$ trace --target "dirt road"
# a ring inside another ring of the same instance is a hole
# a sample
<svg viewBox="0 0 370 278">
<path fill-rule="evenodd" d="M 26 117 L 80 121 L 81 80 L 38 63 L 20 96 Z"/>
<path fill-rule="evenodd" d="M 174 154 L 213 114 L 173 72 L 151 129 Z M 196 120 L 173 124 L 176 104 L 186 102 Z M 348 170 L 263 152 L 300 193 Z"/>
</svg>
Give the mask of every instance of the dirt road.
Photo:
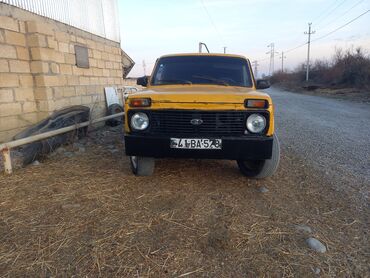
<svg viewBox="0 0 370 278">
<path fill-rule="evenodd" d="M 346 194 L 355 201 L 365 204 L 369 203 L 370 177 L 370 104 L 361 103 L 289 92 L 272 88 L 266 91 L 273 97 L 276 109 L 277 130 L 284 149 L 289 152 L 293 152 L 317 170 L 322 171 L 329 177 L 337 180 L 336 188 Z M 349 181 L 349 183 L 342 183 L 343 179 Z M 350 183 L 351 188 L 347 188 Z"/>
<path fill-rule="evenodd" d="M 0 176 L 0 276 L 36 276 L 177 277 L 300 277 L 369 276 L 370 255 L 369 250 L 369 209 L 359 189 L 368 187 L 366 169 L 357 169 L 356 165 L 364 165 L 362 151 L 347 148 L 361 140 L 358 121 L 365 111 L 354 114 L 334 110 L 331 101 L 270 90 L 277 105 L 277 124 L 282 143 L 282 158 L 280 168 L 274 177 L 261 181 L 249 180 L 239 174 L 235 162 L 202 160 L 159 160 L 153 177 L 137 178 L 131 174 L 127 158 L 123 156 L 122 133 L 117 129 L 108 129 L 93 133 L 85 144 L 86 150 L 67 149 L 47 158 L 38 165 L 19 170 L 11 177 Z M 320 240 L 327 248 L 326 253 L 319 253 L 309 248 L 306 241 L 310 236 Z M 335 117 L 338 122 L 320 121 L 320 110 L 323 116 Z M 342 121 L 347 128 L 348 134 L 337 127 Z M 340 108 L 353 105 L 333 102 Z M 348 157 L 349 153 L 359 156 L 353 159 Z M 262 192 L 261 187 L 267 188 L 268 192 Z M 352 170 L 344 163 L 351 164 Z M 350 138 L 352 131 L 356 137 Z"/>
</svg>

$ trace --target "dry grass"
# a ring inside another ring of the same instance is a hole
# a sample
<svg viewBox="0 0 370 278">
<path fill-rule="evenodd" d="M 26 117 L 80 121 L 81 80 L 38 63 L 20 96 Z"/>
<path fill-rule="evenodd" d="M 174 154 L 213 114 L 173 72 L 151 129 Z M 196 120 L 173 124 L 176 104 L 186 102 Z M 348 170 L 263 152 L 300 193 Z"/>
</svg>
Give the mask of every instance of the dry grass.
<svg viewBox="0 0 370 278">
<path fill-rule="evenodd" d="M 320 268 L 322 276 L 359 276 L 364 277 L 369 275 L 369 256 L 368 239 L 369 211 L 358 211 L 348 198 L 335 192 L 329 179 L 316 172 L 289 153 L 284 153 L 280 170 L 274 178 L 263 181 L 248 180 L 241 176 L 233 162 L 222 161 L 174 160 L 160 160 L 157 164 L 155 176 L 147 178 L 138 178 L 131 175 L 127 159 L 120 153 L 112 154 L 99 144 L 91 144 L 86 153 L 70 158 L 59 155 L 46 159 L 40 166 L 31 166 L 17 172 L 11 177 L 0 176 L 0 274 L 5 277 L 24 276 L 79 276 L 196 277 L 200 276 L 221 277 L 292 277 L 315 276 L 312 269 Z M 328 246 L 328 253 L 318 254 L 308 249 L 304 241 L 308 235 L 296 231 L 295 224 L 306 224 L 313 228 L 313 235 Z M 262 185 L 267 186 L 270 191 L 262 194 L 256 189 Z M 122 149 L 117 136 L 113 141 Z"/>
</svg>

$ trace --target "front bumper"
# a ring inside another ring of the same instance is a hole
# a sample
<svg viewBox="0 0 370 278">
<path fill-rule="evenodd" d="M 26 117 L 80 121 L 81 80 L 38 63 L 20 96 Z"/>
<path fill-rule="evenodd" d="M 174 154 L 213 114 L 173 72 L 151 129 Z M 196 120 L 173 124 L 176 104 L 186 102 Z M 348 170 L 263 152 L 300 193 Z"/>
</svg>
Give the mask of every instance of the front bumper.
<svg viewBox="0 0 370 278">
<path fill-rule="evenodd" d="M 179 149 L 170 148 L 170 139 L 167 135 L 166 137 L 155 136 L 125 135 L 125 147 L 126 155 L 131 156 L 138 156 L 160 158 L 172 157 L 185 158 L 221 159 L 238 160 L 258 160 L 271 159 L 273 138 L 264 136 L 222 137 L 214 137 L 222 139 L 222 150 L 201 150 Z M 193 136 L 173 136 L 177 138 L 197 138 Z"/>
</svg>

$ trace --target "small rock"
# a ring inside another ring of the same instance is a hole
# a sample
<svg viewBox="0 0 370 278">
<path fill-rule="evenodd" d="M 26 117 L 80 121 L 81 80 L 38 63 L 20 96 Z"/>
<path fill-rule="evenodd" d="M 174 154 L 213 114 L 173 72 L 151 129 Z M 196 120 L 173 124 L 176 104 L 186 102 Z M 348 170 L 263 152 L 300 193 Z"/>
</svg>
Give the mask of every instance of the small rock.
<svg viewBox="0 0 370 278">
<path fill-rule="evenodd" d="M 65 148 L 61 147 L 60 147 L 56 149 L 56 152 L 59 153 L 63 153 L 67 150 Z"/>
<path fill-rule="evenodd" d="M 73 148 L 77 149 L 84 146 L 82 143 L 76 142 L 74 143 L 73 143 L 72 147 L 73 145 Z"/>
<path fill-rule="evenodd" d="M 316 268 L 318 267 L 314 268 L 313 269 L 314 274 L 319 275 L 321 271 L 320 268 Z"/>
<path fill-rule="evenodd" d="M 258 191 L 262 193 L 266 193 L 270 191 L 266 188 L 267 187 L 262 186 L 258 188 Z"/>
<path fill-rule="evenodd" d="M 83 146 L 80 146 L 78 149 L 79 154 L 80 153 L 84 153 L 86 150 L 87 149 Z"/>
<path fill-rule="evenodd" d="M 317 252 L 321 253 L 325 253 L 327 250 L 324 244 L 322 243 L 318 240 L 312 237 L 311 237 L 307 239 L 306 242 L 310 248 L 316 251 Z"/>
<path fill-rule="evenodd" d="M 113 145 L 107 145 L 106 147 L 109 149 L 115 149 L 115 146 Z"/>
<path fill-rule="evenodd" d="M 119 152 L 119 150 L 117 149 L 112 149 L 110 150 L 109 150 L 112 154 L 115 153 Z"/>
<path fill-rule="evenodd" d="M 300 232 L 312 233 L 312 230 L 309 226 L 305 225 L 295 225 L 296 230 Z"/>
<path fill-rule="evenodd" d="M 69 158 L 74 156 L 75 155 L 71 152 L 65 152 L 64 155 L 65 157 L 69 157 Z"/>
<path fill-rule="evenodd" d="M 36 160 L 32 162 L 31 165 L 36 166 L 40 165 L 41 163 L 37 160 Z"/>
</svg>

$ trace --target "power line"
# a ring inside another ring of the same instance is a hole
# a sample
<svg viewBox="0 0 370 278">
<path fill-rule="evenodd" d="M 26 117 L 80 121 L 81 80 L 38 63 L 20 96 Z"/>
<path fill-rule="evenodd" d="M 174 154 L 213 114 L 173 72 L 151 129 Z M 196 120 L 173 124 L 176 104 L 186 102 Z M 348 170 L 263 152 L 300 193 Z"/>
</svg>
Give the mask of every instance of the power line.
<svg viewBox="0 0 370 278">
<path fill-rule="evenodd" d="M 370 10 L 367 10 L 367 11 L 355 18 L 343 25 L 328 33 L 323 36 L 322 36 L 311 41 L 312 42 L 319 40 L 326 37 L 339 30 L 343 28 L 356 20 L 364 15 L 370 11 Z M 306 42 L 294 47 L 289 49 L 285 51 L 284 52 L 284 53 L 288 53 L 304 46 L 307 45 L 307 42 Z M 265 58 L 267 59 L 263 59 L 266 60 L 269 58 Z M 263 61 L 264 60 L 259 60 L 259 61 Z M 363 0 L 359 1 L 362 2 Z"/>
<path fill-rule="evenodd" d="M 209 19 L 211 24 L 215 30 L 218 36 L 220 41 L 225 45 L 225 43 L 221 34 L 219 30 L 213 20 L 213 19 L 210 14 L 203 0 L 200 0 L 201 3 Z"/>
<path fill-rule="evenodd" d="M 336 3 L 337 3 L 338 0 L 336 0 L 326 8 L 323 12 L 318 15 L 320 16 L 318 16 L 312 20 L 314 22 L 323 16 L 331 7 L 332 6 Z"/>
<path fill-rule="evenodd" d="M 330 15 L 345 2 L 348 0 L 343 0 L 327 14 L 325 15 L 327 16 L 315 23 L 317 25 L 323 21 Z"/>
<path fill-rule="evenodd" d="M 288 53 L 293 51 L 304 46 L 308 44 L 308 42 L 307 42 L 300 44 L 294 47 L 284 51 L 284 53 Z M 365 0 L 361 0 L 354 5 L 348 10 L 339 17 L 334 20 L 330 22 L 330 24 L 339 18 L 343 16 L 362 2 Z M 320 16 L 315 19 L 317 19 L 321 17 L 332 5 L 330 5 L 324 12 L 320 14 Z M 333 11 L 346 1 L 347 0 L 344 0 L 331 11 Z M 267 57 L 266 59 L 260 60 L 258 61 L 263 61 L 268 59 Z M 335 1 L 331 4 L 334 4 L 338 1 Z M 314 39 L 313 41 L 315 41 Z"/>
<path fill-rule="evenodd" d="M 258 62 L 262 62 L 270 59 L 270 57 L 265 58 L 257 59 Z"/>
<path fill-rule="evenodd" d="M 370 12 L 370 10 L 368 10 L 363 13 L 344 24 L 328 33 L 322 36 L 310 41 L 311 43 L 317 41 L 326 37 L 334 33 L 350 24 L 360 18 L 366 14 Z M 308 44 L 308 42 L 303 43 L 295 47 L 289 49 L 283 52 L 285 54 L 295 50 L 304 46 Z M 271 66 L 271 55 L 270 57 L 256 60 L 259 62 L 262 62 L 267 60 L 270 59 L 270 68 Z M 346 13 L 353 8 L 363 1 L 363 0 L 357 3 L 346 12 Z M 270 55 L 270 51 L 266 53 Z M 271 45 L 267 46 L 270 47 L 270 46 Z"/>
<path fill-rule="evenodd" d="M 320 37 L 315 39 L 316 40 L 312 40 L 312 42 L 322 39 L 328 36 L 345 27 L 351 23 L 355 21 L 369 12 L 370 12 L 370 10 L 367 10 L 367 11 L 361 14 L 348 22 L 341 26 L 326 34 Z"/>
<path fill-rule="evenodd" d="M 325 28 L 326 28 L 332 24 L 334 22 L 340 18 L 341 18 L 357 6 L 363 2 L 365 1 L 363 0 L 361 0 L 359 1 L 350 8 L 343 13 L 339 16 L 337 17 L 325 24 Z"/>
<path fill-rule="evenodd" d="M 284 53 L 288 53 L 304 46 L 307 45 L 307 42 L 304 43 L 292 48 L 285 51 L 284 52 Z"/>
<path fill-rule="evenodd" d="M 258 59 L 253 62 L 258 62 L 256 63 L 260 62 L 263 62 L 271 59 L 269 55 L 269 57 Z"/>
</svg>

